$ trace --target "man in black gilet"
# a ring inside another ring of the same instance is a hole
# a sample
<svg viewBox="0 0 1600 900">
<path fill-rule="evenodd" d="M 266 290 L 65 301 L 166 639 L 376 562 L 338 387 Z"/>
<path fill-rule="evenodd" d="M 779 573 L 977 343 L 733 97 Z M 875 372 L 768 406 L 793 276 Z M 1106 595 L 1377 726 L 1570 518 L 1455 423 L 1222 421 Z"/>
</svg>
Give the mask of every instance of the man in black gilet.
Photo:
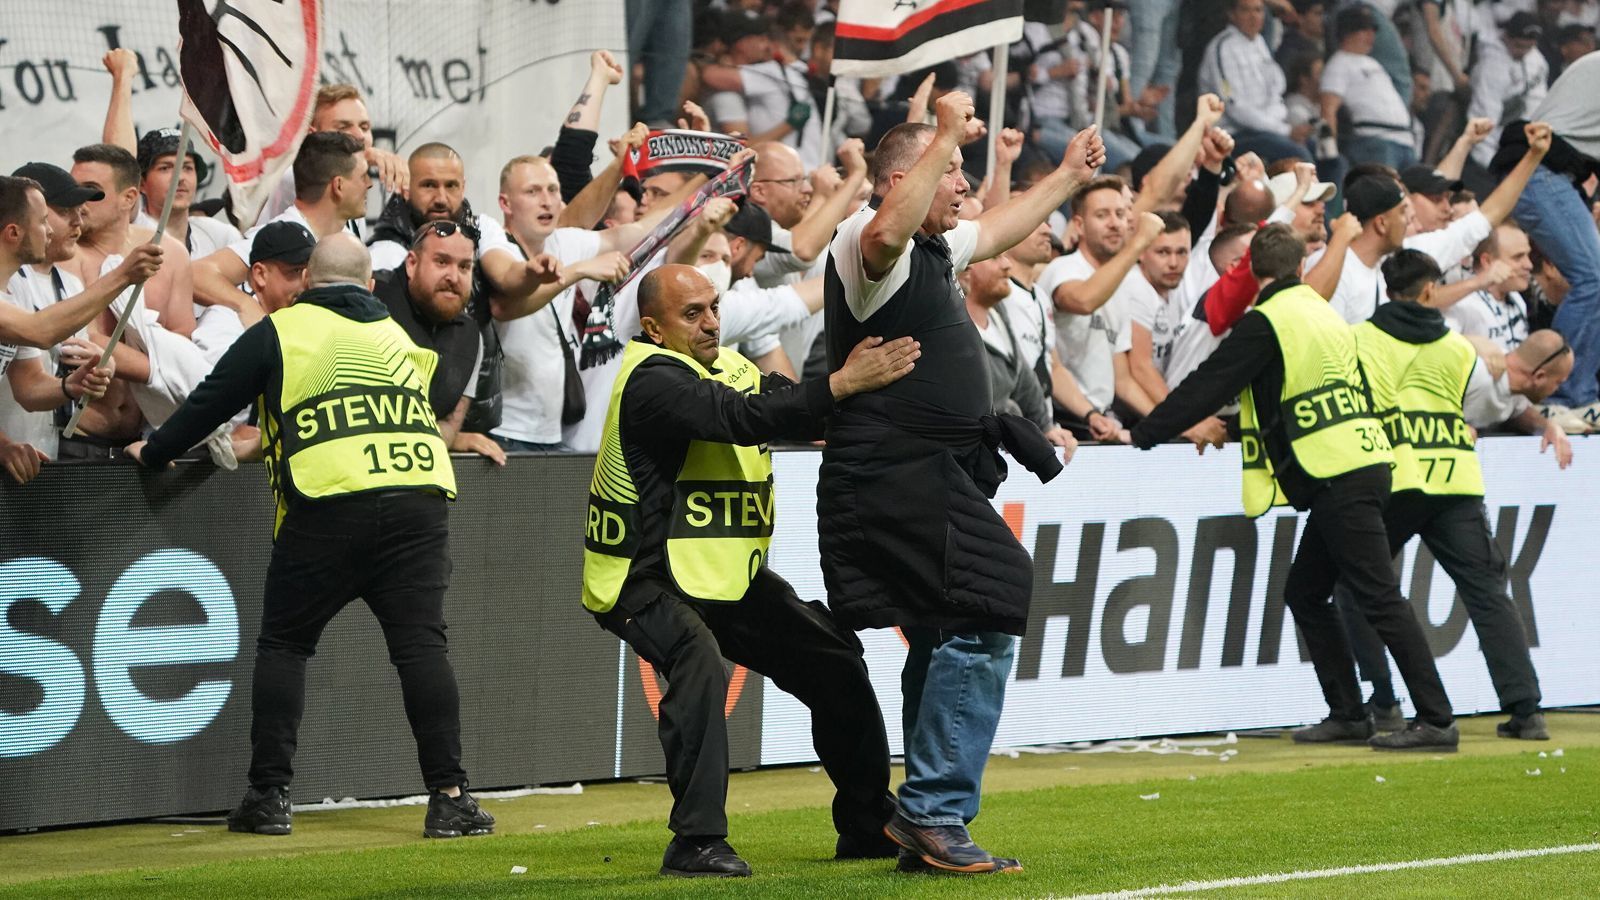
<svg viewBox="0 0 1600 900">
<path fill-rule="evenodd" d="M 972 842 L 965 826 L 978 814 L 981 777 L 1000 714 L 1014 643 L 1026 624 L 1033 577 L 1030 557 L 989 502 L 1005 472 L 998 445 L 1047 481 L 1062 467 L 1034 424 L 1019 417 L 993 417 L 984 342 L 966 312 L 955 274 L 969 263 L 999 255 L 1026 237 L 1104 162 L 1098 133 L 1088 129 L 1073 140 L 1060 167 L 1028 191 L 968 222 L 956 216 L 967 187 L 959 147 L 984 133 L 967 94 L 955 91 L 936 102 L 938 126 L 904 123 L 879 142 L 873 160 L 874 201 L 841 225 L 829 250 L 824 290 L 829 369 L 836 372 L 862 337 L 916 337 L 924 355 L 909 376 L 872 395 L 859 395 L 837 406 L 829 424 L 819 483 L 820 546 L 830 603 L 839 622 L 854 629 L 900 627 L 910 646 L 903 678 L 906 775 L 887 834 L 903 848 L 900 867 L 979 873 L 1021 868 L 1016 860 L 995 858 Z"/>
</svg>

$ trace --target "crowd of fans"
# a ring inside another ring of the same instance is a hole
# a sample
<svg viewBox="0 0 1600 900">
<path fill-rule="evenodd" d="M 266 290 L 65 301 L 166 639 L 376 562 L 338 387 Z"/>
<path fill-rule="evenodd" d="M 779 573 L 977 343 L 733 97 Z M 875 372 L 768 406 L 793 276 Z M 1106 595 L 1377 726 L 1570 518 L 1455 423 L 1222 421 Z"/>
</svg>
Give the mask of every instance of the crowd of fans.
<svg viewBox="0 0 1600 900">
<path fill-rule="evenodd" d="M 997 76 L 987 51 L 896 78 L 830 78 L 837 2 L 629 0 L 630 73 L 604 51 L 592 54 L 588 81 L 549 147 L 507 160 L 500 172 L 467 172 L 445 133 L 402 158 L 375 147 L 363 95 L 351 85 L 324 85 L 299 154 L 255 222 L 235 222 L 214 203 L 195 202 L 199 153 L 178 161 L 176 129 L 136 134 L 128 107 L 136 61 L 123 49 L 105 57 L 114 86 L 102 137 L 65 159 L 27 162 L 0 187 L 0 426 L 0 467 L 17 482 L 34 477 L 42 460 L 108 458 L 171 415 L 249 325 L 295 300 L 316 240 L 349 229 L 370 245 L 379 296 L 414 339 L 442 356 L 430 399 L 450 447 L 503 461 L 506 451 L 596 450 L 618 359 L 581 350 L 599 321 L 627 340 L 638 318 L 632 285 L 611 291 L 635 266 L 628 253 L 708 178 L 688 167 L 628 165 L 654 128 L 739 135 L 755 166 L 743 201 L 716 200 L 643 268 L 674 261 L 698 265 L 722 292 L 722 337 L 767 370 L 808 377 L 826 371 L 821 311 L 827 249 L 838 224 L 870 200 L 869 149 L 895 123 L 926 120 L 934 100 L 954 89 L 986 97 Z M 962 216 L 971 218 L 1052 170 L 1071 135 L 1094 122 L 1098 80 L 1105 78 L 1105 172 L 1009 253 L 960 274 L 971 314 L 989 350 L 996 407 L 1030 416 L 1055 442 L 1128 440 L 1127 428 L 1204 360 L 1255 299 L 1246 248 L 1263 223 L 1286 222 L 1314 249 L 1303 278 L 1353 324 L 1387 300 L 1380 263 L 1401 246 L 1427 252 L 1447 274 L 1433 301 L 1490 359 L 1514 350 L 1531 330 L 1554 326 L 1574 348 L 1575 372 L 1548 406 L 1508 398 L 1497 426 L 1556 439 L 1600 423 L 1600 204 L 1600 106 L 1585 94 L 1600 77 L 1596 0 L 1143 0 L 1065 2 L 1011 46 L 992 172 L 979 145 L 969 148 Z M 259 453 L 259 432 L 246 412 L 196 450 L 226 466 Z M 601 143 L 600 110 L 610 88 L 628 91 L 635 127 Z M 100 350 L 136 284 L 144 283 L 123 344 L 99 367 Z M 467 179 L 498 178 L 498 210 L 474 210 L 464 197 Z M 1184 435 L 1199 445 L 1220 443 L 1234 426 L 1228 408 Z M 173 214 L 158 247 L 150 239 L 171 181 L 178 180 Z M 1109 15 L 1115 41 L 1103 74 L 1099 37 Z M 82 402 L 81 434 L 65 438 L 61 426 Z M 371 191 L 384 195 L 381 217 L 365 220 Z"/>
</svg>

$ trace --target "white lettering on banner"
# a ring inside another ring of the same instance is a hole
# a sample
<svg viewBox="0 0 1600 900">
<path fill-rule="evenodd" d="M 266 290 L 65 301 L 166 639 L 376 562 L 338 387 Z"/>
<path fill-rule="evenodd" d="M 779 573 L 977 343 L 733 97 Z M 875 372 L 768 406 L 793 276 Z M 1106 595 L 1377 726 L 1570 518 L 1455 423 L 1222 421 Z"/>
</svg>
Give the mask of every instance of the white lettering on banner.
<svg viewBox="0 0 1600 900">
<path fill-rule="evenodd" d="M 187 740 L 211 724 L 233 690 L 230 679 L 201 680 L 175 697 L 151 697 L 134 682 L 135 668 L 232 662 L 237 656 L 240 638 L 238 615 L 233 593 L 221 571 L 209 560 L 189 550 L 166 549 L 144 555 L 123 572 L 104 599 L 94 631 L 91 666 L 98 697 L 107 717 L 131 738 L 151 745 Z M 13 608 L 31 601 L 41 603 L 52 616 L 58 616 L 80 596 L 81 584 L 68 568 L 53 560 L 26 556 L 0 564 L 0 673 L 36 684 L 42 696 L 33 707 L 19 713 L 0 709 L 0 758 L 29 756 L 50 749 L 73 731 L 83 710 L 88 678 L 73 648 L 39 634 L 11 628 Z M 154 626 L 133 622 L 148 600 L 165 593 L 182 593 L 196 601 L 205 618 L 198 624 Z"/>
<path fill-rule="evenodd" d="M 1327 714 L 1311 665 L 1303 659 L 1281 591 L 1303 519 L 1288 508 L 1252 521 L 1241 514 L 1238 447 L 1196 458 L 1191 447 L 1173 445 L 1142 453 L 1125 448 L 1086 446 L 1056 480 L 1045 486 L 1015 463 L 995 500 L 1034 557 L 1036 584 L 1027 636 L 1019 640 L 996 746 L 1301 724 Z M 1481 441 L 1489 525 L 1509 564 L 1511 598 L 1527 622 L 1546 707 L 1600 702 L 1600 620 L 1588 613 L 1587 537 L 1600 523 L 1600 470 L 1579 464 L 1562 473 L 1529 437 Z M 1462 714 L 1500 709 L 1475 638 L 1451 581 L 1415 540 L 1403 552 L 1400 587 L 1427 616 L 1423 624 L 1455 708 Z M 806 599 L 826 600 L 816 549 L 815 491 L 818 454 L 775 454 L 775 482 L 782 485 L 770 563 Z M 762 764 L 812 760 L 809 714 L 798 702 L 768 682 L 763 699 Z M 897 721 L 904 644 L 892 629 L 862 632 L 869 671 L 888 721 Z M 890 728 L 891 747 L 901 752 L 899 728 Z M 1576 454 L 1581 461 L 1590 442 L 1578 440 Z"/>
<path fill-rule="evenodd" d="M 376 145 L 404 153 L 427 141 L 446 141 L 462 155 L 468 176 L 467 197 L 479 212 L 496 210 L 499 168 L 512 156 L 538 152 L 555 142 L 562 122 L 588 80 L 588 51 L 609 48 L 625 68 L 622 0 L 454 0 L 445 16 L 431 0 L 343 0 L 323 4 L 321 82 L 355 84 L 366 97 Z M 0 22 L 0 160 L 42 159 L 66 165 L 75 149 L 102 133 L 111 80 L 99 61 L 107 50 L 123 46 L 137 53 L 140 66 L 133 80 L 132 114 L 138 134 L 178 122 L 177 13 L 172 0 L 5 0 L 5 16 Z M 628 109 L 619 86 L 602 111 L 600 134 L 613 137 L 626 130 Z M 213 167 L 201 195 L 219 195 L 222 181 Z"/>
</svg>

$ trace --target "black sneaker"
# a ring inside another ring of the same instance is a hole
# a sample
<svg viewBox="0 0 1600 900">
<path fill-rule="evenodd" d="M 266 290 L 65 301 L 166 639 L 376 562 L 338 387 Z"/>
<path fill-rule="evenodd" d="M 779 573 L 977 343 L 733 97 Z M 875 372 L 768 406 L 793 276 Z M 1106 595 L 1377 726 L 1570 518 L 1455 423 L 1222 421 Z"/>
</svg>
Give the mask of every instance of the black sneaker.
<svg viewBox="0 0 1600 900">
<path fill-rule="evenodd" d="M 966 874 L 987 874 L 1002 871 L 1017 871 L 1022 867 L 1014 860 L 998 859 L 975 844 L 964 826 L 925 826 L 914 824 L 897 811 L 884 829 L 885 834 L 900 846 L 919 855 L 926 864 L 939 871 Z M 1013 866 L 1002 866 L 1010 862 Z"/>
<path fill-rule="evenodd" d="M 896 871 L 908 874 L 947 874 L 929 865 L 918 853 L 902 848 L 897 853 Z M 1017 872 L 1023 871 L 1019 860 L 1011 858 L 991 857 L 993 864 L 992 873 Z"/>
<path fill-rule="evenodd" d="M 660 874 L 677 877 L 751 877 L 751 868 L 725 840 L 720 838 L 698 841 L 676 836 L 665 851 Z"/>
<path fill-rule="evenodd" d="M 228 831 L 266 835 L 290 835 L 292 826 L 292 817 L 288 789 L 274 786 L 263 789 L 249 788 L 238 806 L 227 817 Z"/>
<path fill-rule="evenodd" d="M 1525 740 L 1550 740 L 1546 725 L 1545 718 L 1542 713 L 1536 712 L 1527 716 L 1512 716 L 1510 720 L 1496 725 L 1496 733 L 1498 737 Z"/>
<path fill-rule="evenodd" d="M 842 834 L 837 838 L 835 860 L 880 859 L 895 858 L 901 848 L 880 831 L 872 834 Z"/>
<path fill-rule="evenodd" d="M 1293 742 L 1307 744 L 1358 744 L 1365 743 L 1374 735 L 1374 725 L 1370 718 L 1352 720 L 1329 717 L 1316 724 L 1293 731 Z"/>
<path fill-rule="evenodd" d="M 1404 730 L 1387 734 L 1375 735 L 1367 742 L 1374 750 L 1407 751 L 1456 752 L 1459 744 L 1459 729 L 1453 721 L 1449 726 L 1441 728 L 1416 719 Z"/>
<path fill-rule="evenodd" d="M 1390 732 L 1402 730 L 1406 727 L 1407 722 L 1399 705 L 1385 706 L 1369 701 L 1365 704 L 1365 709 L 1372 719 L 1376 732 Z"/>
<path fill-rule="evenodd" d="M 496 821 L 493 816 L 480 808 L 475 800 L 462 785 L 460 796 L 452 798 L 440 791 L 433 791 L 430 797 L 423 832 L 425 838 L 453 838 L 465 836 L 491 834 Z"/>
</svg>

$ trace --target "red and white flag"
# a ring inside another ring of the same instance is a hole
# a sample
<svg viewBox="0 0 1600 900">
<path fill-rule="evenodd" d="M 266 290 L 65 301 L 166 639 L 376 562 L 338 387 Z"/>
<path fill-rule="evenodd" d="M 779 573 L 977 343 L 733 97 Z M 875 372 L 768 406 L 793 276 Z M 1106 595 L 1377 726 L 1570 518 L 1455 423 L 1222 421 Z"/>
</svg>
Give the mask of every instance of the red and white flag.
<svg viewBox="0 0 1600 900">
<path fill-rule="evenodd" d="M 251 222 L 276 185 L 280 174 L 292 164 L 313 112 L 320 56 L 321 0 L 224 0 L 208 12 L 206 0 L 179 0 L 180 69 L 184 90 L 181 115 L 220 159 L 238 221 Z"/>
<path fill-rule="evenodd" d="M 875 78 L 906 73 L 1021 39 L 1023 23 L 1023 0 L 841 0 L 835 34 L 836 38 L 832 75 L 849 77 Z"/>
</svg>

